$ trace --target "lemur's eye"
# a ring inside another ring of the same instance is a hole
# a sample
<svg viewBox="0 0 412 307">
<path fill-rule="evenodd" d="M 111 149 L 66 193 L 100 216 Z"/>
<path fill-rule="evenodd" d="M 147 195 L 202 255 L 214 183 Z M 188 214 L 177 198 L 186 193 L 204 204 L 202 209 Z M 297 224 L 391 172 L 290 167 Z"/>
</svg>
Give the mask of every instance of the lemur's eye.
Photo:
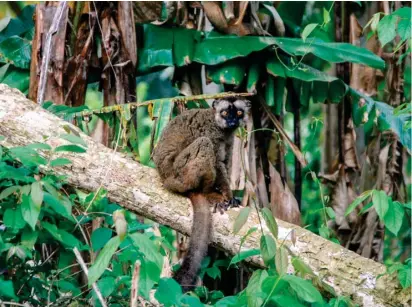
<svg viewBox="0 0 412 307">
<path fill-rule="evenodd" d="M 237 112 L 237 116 L 240 116 L 238 117 L 243 116 L 243 111 L 238 110 Z"/>
<path fill-rule="evenodd" d="M 221 114 L 224 118 L 225 117 L 228 115 L 228 112 L 226 111 L 222 111 Z"/>
</svg>

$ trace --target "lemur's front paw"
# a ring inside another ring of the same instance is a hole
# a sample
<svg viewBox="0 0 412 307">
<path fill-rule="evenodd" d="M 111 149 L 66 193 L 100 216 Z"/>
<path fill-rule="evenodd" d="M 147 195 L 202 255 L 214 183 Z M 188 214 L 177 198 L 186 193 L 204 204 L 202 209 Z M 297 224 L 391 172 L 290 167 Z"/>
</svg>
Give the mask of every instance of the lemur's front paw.
<svg viewBox="0 0 412 307">
<path fill-rule="evenodd" d="M 239 207 L 241 205 L 241 201 L 234 197 L 233 197 L 227 202 L 228 208 Z"/>
<path fill-rule="evenodd" d="M 215 207 L 213 212 L 215 213 L 219 210 L 220 213 L 222 214 L 230 208 L 237 207 L 239 207 L 241 203 L 239 200 L 233 197 L 230 200 L 223 202 L 216 203 Z"/>
</svg>

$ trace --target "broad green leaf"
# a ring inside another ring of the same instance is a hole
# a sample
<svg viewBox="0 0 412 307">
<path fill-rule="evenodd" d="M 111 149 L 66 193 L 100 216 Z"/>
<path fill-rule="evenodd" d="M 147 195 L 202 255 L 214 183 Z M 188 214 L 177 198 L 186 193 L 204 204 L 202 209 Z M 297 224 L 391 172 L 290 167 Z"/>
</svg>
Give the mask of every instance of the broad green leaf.
<svg viewBox="0 0 412 307">
<path fill-rule="evenodd" d="M 260 65 L 258 63 L 254 62 L 250 65 L 249 70 L 247 76 L 247 91 L 251 93 L 255 92 L 256 91 L 256 87 L 260 77 L 261 73 Z"/>
<path fill-rule="evenodd" d="M 33 202 L 38 208 L 40 208 L 43 201 L 43 191 L 41 182 L 37 181 L 35 182 L 33 182 L 31 186 L 31 191 L 30 195 Z"/>
<path fill-rule="evenodd" d="M 103 297 L 107 297 L 111 295 L 116 288 L 117 285 L 116 284 L 115 278 L 111 276 L 106 276 L 108 277 L 104 277 L 97 282 L 97 285 Z"/>
<path fill-rule="evenodd" d="M 360 48 L 348 43 L 327 43 L 322 41 L 316 40 L 304 43 L 302 40 L 294 38 L 273 38 L 276 42 L 277 46 L 289 54 L 297 56 L 302 56 L 311 53 L 320 58 L 326 61 L 336 63 L 349 62 L 361 64 L 373 67 L 379 69 L 385 69 L 385 61 L 366 48 Z"/>
<path fill-rule="evenodd" d="M 266 265 L 268 265 L 273 262 L 272 261 L 275 256 L 276 250 L 276 243 L 272 236 L 270 235 L 262 235 L 260 241 L 260 248 L 263 260 Z"/>
<path fill-rule="evenodd" d="M 51 160 L 50 165 L 51 167 L 64 166 L 62 165 L 72 164 L 72 161 L 66 158 L 57 158 L 52 160 Z"/>
<path fill-rule="evenodd" d="M 329 218 L 334 219 L 336 217 L 335 210 L 334 212 L 333 208 L 329 207 L 327 207 L 325 208 L 327 213 L 329 217 Z"/>
<path fill-rule="evenodd" d="M 170 278 L 162 278 L 159 282 L 158 288 L 155 294 L 155 297 L 158 302 L 162 304 L 166 307 L 175 306 L 180 306 L 180 301 L 183 295 L 181 287 L 179 285 L 174 279 Z"/>
<path fill-rule="evenodd" d="M 378 36 L 382 46 L 383 47 L 388 43 L 394 39 L 396 35 L 396 26 L 398 18 L 396 16 L 392 15 L 385 15 L 380 21 L 377 27 L 377 30 Z"/>
<path fill-rule="evenodd" d="M 329 23 L 331 20 L 330 15 L 328 10 L 326 10 L 325 6 L 323 9 L 323 20 L 325 25 Z"/>
<path fill-rule="evenodd" d="M 410 38 L 411 38 L 411 15 L 412 17 L 411 8 L 409 7 L 405 6 L 393 12 L 393 15 L 398 16 L 399 20 L 398 24 L 397 31 L 401 39 L 401 41 L 404 41 Z"/>
<path fill-rule="evenodd" d="M 143 260 L 141 266 L 140 270 L 139 287 L 139 294 L 146 298 L 149 298 L 150 294 L 150 290 L 152 289 L 153 285 L 159 281 L 161 270 L 157 264 L 153 262 L 145 260 Z"/>
<path fill-rule="evenodd" d="M 87 143 L 80 137 L 73 134 L 63 134 L 59 136 L 59 137 L 68 141 L 74 144 L 82 145 L 83 147 L 87 148 Z"/>
<path fill-rule="evenodd" d="M 292 289 L 294 290 L 298 297 L 299 297 L 303 300 L 310 303 L 322 303 L 323 301 L 322 297 L 318 290 L 312 285 L 312 283 L 306 280 L 300 278 L 293 275 L 286 275 L 282 277 L 282 279 L 288 282 Z"/>
<path fill-rule="evenodd" d="M 276 250 L 275 261 L 276 270 L 280 276 L 286 274 L 288 266 L 288 253 L 284 247 L 282 246 L 281 246 Z"/>
<path fill-rule="evenodd" d="M 251 250 L 242 251 L 234 256 L 231 260 L 230 265 L 235 264 L 248 258 L 248 257 L 260 255 L 260 250 L 258 249 L 249 249 Z"/>
<path fill-rule="evenodd" d="M 32 144 L 26 145 L 25 148 L 33 149 L 50 150 L 53 148 L 49 145 L 44 143 L 34 143 Z"/>
<path fill-rule="evenodd" d="M 0 297 L 2 297 L 14 299 L 18 299 L 15 294 L 13 283 L 11 280 L 5 280 L 2 278 L 0 278 Z"/>
<path fill-rule="evenodd" d="M 383 69 L 385 65 L 384 61 L 379 57 L 367 49 L 358 47 L 347 43 L 329 43 L 317 40 L 312 41 L 305 43 L 302 39 L 290 38 L 268 37 L 246 36 L 240 37 L 236 36 L 222 35 L 211 32 L 201 41 L 196 46 L 194 61 L 208 65 L 216 65 L 238 57 L 245 57 L 253 52 L 262 50 L 270 46 L 276 46 L 280 48 L 291 55 L 300 56 L 311 53 L 324 60 L 336 63 L 347 62 L 351 62 L 370 66 L 374 68 Z"/>
<path fill-rule="evenodd" d="M 263 217 L 265 221 L 267 226 L 273 235 L 277 240 L 278 236 L 278 226 L 276 221 L 270 209 L 266 208 L 261 209 L 261 212 Z"/>
<path fill-rule="evenodd" d="M 63 281 L 62 279 L 57 281 L 57 286 L 59 289 L 59 291 L 61 291 L 65 293 L 70 293 L 74 296 L 82 294 L 81 293 L 81 291 L 76 285 L 71 282 L 64 280 Z"/>
<path fill-rule="evenodd" d="M 89 268 L 88 282 L 89 286 L 90 286 L 99 279 L 106 269 L 113 255 L 116 251 L 120 244 L 120 239 L 116 236 L 109 240 L 109 241 L 100 252 L 94 264 Z"/>
<path fill-rule="evenodd" d="M 21 242 L 22 246 L 24 246 L 29 249 L 32 249 L 34 246 L 37 240 L 39 234 L 38 231 L 32 231 L 27 228 L 23 231 L 21 238 Z"/>
<path fill-rule="evenodd" d="M 238 59 L 234 59 L 221 64 L 206 67 L 206 74 L 207 78 L 214 82 L 218 84 L 223 84 L 240 85 L 243 81 L 246 74 L 246 62 Z"/>
<path fill-rule="evenodd" d="M 275 76 L 284 78 L 288 77 L 308 82 L 319 81 L 313 85 L 323 82 L 327 83 L 323 89 L 328 91 L 327 97 L 328 97 L 334 102 L 339 102 L 345 94 L 347 90 L 345 84 L 339 79 L 335 77 L 329 75 L 321 71 L 315 69 L 302 63 L 296 66 L 295 66 L 285 57 L 279 58 L 283 61 L 281 62 L 278 58 L 274 57 L 267 62 L 267 69 L 268 73 Z"/>
<path fill-rule="evenodd" d="M 345 216 L 349 215 L 354 209 L 358 206 L 372 194 L 372 190 L 368 191 L 366 191 L 364 192 L 353 201 L 348 207 L 345 212 Z"/>
<path fill-rule="evenodd" d="M 35 7 L 34 3 L 33 5 L 26 5 L 21 12 L 18 17 L 10 19 L 10 20 L 6 27 L 1 31 L 0 36 L 0 42 L 12 36 L 16 35 L 20 35 L 29 30 L 34 28 L 34 23 L 33 18 Z"/>
<path fill-rule="evenodd" d="M 157 119 L 156 120 L 155 127 L 155 132 L 156 132 L 154 137 L 153 144 L 156 144 L 160 138 L 161 135 L 164 129 L 171 119 L 172 117 L 172 113 L 174 105 L 174 104 L 170 99 L 166 99 L 160 102 L 155 102 L 153 105 L 152 117 Z"/>
<path fill-rule="evenodd" d="M 200 38 L 201 33 L 197 31 L 192 29 L 180 28 L 174 28 L 172 34 L 173 32 L 173 56 L 174 64 L 179 67 L 181 66 L 185 66 L 189 65 L 192 61 L 196 46 L 195 42 Z"/>
<path fill-rule="evenodd" d="M 14 229 L 20 229 L 24 227 L 26 223 L 24 219 L 23 218 L 22 213 L 20 208 L 14 209 L 9 209 L 11 208 L 4 210 L 3 221 L 4 225 L 7 227 Z"/>
<path fill-rule="evenodd" d="M 315 23 L 311 23 L 313 24 L 308 24 L 304 29 L 301 34 L 301 38 L 303 39 L 303 42 L 305 42 L 307 37 L 308 37 L 319 24 Z"/>
<path fill-rule="evenodd" d="M 20 187 L 21 186 L 11 186 L 3 190 L 0 194 L 0 200 L 4 199 L 16 192 L 19 191 Z"/>
<path fill-rule="evenodd" d="M 7 71 L 5 78 L 0 82 L 6 84 L 11 87 L 20 90 L 22 93 L 27 94 L 28 92 L 30 80 L 30 72 L 31 71 L 18 68 L 11 66 Z"/>
<path fill-rule="evenodd" d="M 62 239 L 62 242 L 61 242 L 64 246 L 68 248 L 73 248 L 75 247 L 80 249 L 81 243 L 75 236 L 68 232 L 62 229 L 59 229 L 59 233 Z"/>
<path fill-rule="evenodd" d="M 45 194 L 44 192 L 44 202 L 49 206 L 57 213 L 70 220 L 72 220 L 73 219 L 71 214 L 72 212 L 72 204 L 69 200 L 65 199 L 62 198 L 58 199 L 52 195 L 46 192 Z"/>
<path fill-rule="evenodd" d="M 93 231 L 93 232 L 91 236 L 91 244 L 94 251 L 97 251 L 105 246 L 105 245 L 111 238 L 113 234 L 112 230 L 108 228 L 98 228 Z"/>
<path fill-rule="evenodd" d="M 394 108 L 383 102 L 375 101 L 370 97 L 351 88 L 349 88 L 349 93 L 355 101 L 354 101 L 353 105 L 356 106 L 361 99 L 368 106 L 368 110 L 372 110 L 376 109 L 379 113 L 378 123 L 378 127 L 380 131 L 384 131 L 390 129 L 398 136 L 401 144 L 410 150 L 412 150 L 412 138 L 411 140 L 412 128 L 405 128 L 405 123 L 411 120 L 410 114 L 394 115 Z"/>
<path fill-rule="evenodd" d="M 270 107 L 274 107 L 275 105 L 275 77 L 268 75 L 268 78 L 266 82 L 265 93 L 265 98 L 266 104 Z"/>
<path fill-rule="evenodd" d="M 77 145 L 62 145 L 57 147 L 56 146 L 55 151 L 58 152 L 64 151 L 80 153 L 85 153 L 86 151 L 86 149 Z"/>
<path fill-rule="evenodd" d="M 384 222 L 384 219 L 389 207 L 388 197 L 384 191 L 380 190 L 373 190 L 372 195 L 372 199 L 373 205 L 381 221 Z"/>
<path fill-rule="evenodd" d="M 399 202 L 393 202 L 390 199 L 389 203 L 388 210 L 384 217 L 384 224 L 386 228 L 390 231 L 396 236 L 397 236 L 399 231 L 401 228 L 405 212 L 404 213 L 404 209 L 402 206 Z"/>
<path fill-rule="evenodd" d="M 197 298 L 197 297 L 185 294 L 185 295 L 182 296 L 181 300 L 182 306 L 199 307 L 204 307 L 205 305 L 200 302 L 199 298 Z"/>
<path fill-rule="evenodd" d="M 41 207 L 35 204 L 33 200 L 29 196 L 25 195 L 22 195 L 21 211 L 22 213 L 23 219 L 29 224 L 33 231 L 35 231 L 35 227 L 38 220 L 39 214 L 40 216 L 40 211 Z"/>
<path fill-rule="evenodd" d="M 139 48 L 139 53 L 138 70 L 142 73 L 147 72 L 150 68 L 155 67 L 161 67 L 172 66 L 174 65 L 173 56 L 173 30 L 162 27 L 151 25 L 144 25 L 143 40 L 144 44 L 143 48 Z"/>
<path fill-rule="evenodd" d="M 59 230 L 56 225 L 46 222 L 43 221 L 41 224 L 44 229 L 55 239 L 60 242 L 64 241 L 63 240 L 63 239 L 59 231 Z"/>
<path fill-rule="evenodd" d="M 11 36 L 0 43 L 0 62 L 6 63 L 10 63 L 19 68 L 26 69 L 30 69 L 31 51 L 31 45 L 30 41 L 20 37 L 16 36 Z"/>
<path fill-rule="evenodd" d="M 405 267 L 398 271 L 398 278 L 402 287 L 405 289 L 411 287 L 411 266 L 409 265 L 405 265 L 403 266 Z"/>
<path fill-rule="evenodd" d="M 286 295 L 277 294 L 271 296 L 270 301 L 275 302 L 277 306 L 282 307 L 306 307 L 297 300 L 294 297 Z"/>
<path fill-rule="evenodd" d="M 147 237 L 149 236 L 139 233 L 134 233 L 129 235 L 129 236 L 132 240 L 135 247 L 139 249 L 139 250 L 145 257 L 145 258 L 154 263 L 160 268 L 162 268 L 163 264 L 163 257 L 160 253 L 158 248 L 154 242 Z"/>
<path fill-rule="evenodd" d="M 253 272 L 253 273 L 246 288 L 247 302 L 248 302 L 247 306 L 250 307 L 259 307 L 263 304 L 264 299 L 256 294 L 261 293 L 261 288 L 263 281 L 267 278 L 268 274 L 266 270 L 257 270 Z"/>
<path fill-rule="evenodd" d="M 239 248 L 241 248 L 248 237 L 259 228 L 255 227 L 251 227 L 253 228 L 250 228 L 247 232 L 241 239 L 240 246 Z"/>
<path fill-rule="evenodd" d="M 246 222 L 249 216 L 251 209 L 250 207 L 245 207 L 241 209 L 234 223 L 233 228 L 233 233 L 236 234 L 237 234 Z"/>
<path fill-rule="evenodd" d="M 295 270 L 295 271 L 300 273 L 300 275 L 304 277 L 306 275 L 313 276 L 315 275 L 311 268 L 298 257 L 293 257 L 291 262 Z"/>
</svg>

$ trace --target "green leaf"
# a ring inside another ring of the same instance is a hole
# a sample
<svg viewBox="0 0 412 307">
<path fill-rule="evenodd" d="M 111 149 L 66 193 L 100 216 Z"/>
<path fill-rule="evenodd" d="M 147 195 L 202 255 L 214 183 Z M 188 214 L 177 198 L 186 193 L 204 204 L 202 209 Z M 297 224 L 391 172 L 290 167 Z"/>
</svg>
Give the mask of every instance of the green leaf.
<svg viewBox="0 0 412 307">
<path fill-rule="evenodd" d="M 248 258 L 248 257 L 255 256 L 260 254 L 260 250 L 258 249 L 249 249 L 251 250 L 242 251 L 234 256 L 231 260 L 229 266 L 233 264 L 235 264 Z"/>
<path fill-rule="evenodd" d="M 263 281 L 268 277 L 268 274 L 266 270 L 257 270 L 255 271 L 254 271 L 249 281 L 247 288 L 246 287 L 247 305 L 249 307 L 258 307 L 262 306 L 264 299 L 256 294 L 262 293 L 261 289 Z"/>
<path fill-rule="evenodd" d="M 90 286 L 99 279 L 106 269 L 113 255 L 116 251 L 120 244 L 120 238 L 117 236 L 110 239 L 109 241 L 100 252 L 94 264 L 90 267 L 89 271 L 88 282 L 89 286 Z"/>
<path fill-rule="evenodd" d="M 392 202 L 392 200 L 390 200 L 387 212 L 384 217 L 384 223 L 386 228 L 390 231 L 396 236 L 397 236 L 399 231 L 401 228 L 403 220 L 405 214 L 403 206 L 398 202 Z"/>
<path fill-rule="evenodd" d="M 334 208 L 328 207 L 324 208 L 326 209 L 326 213 L 328 214 L 329 218 L 334 219 L 336 216 L 336 214 L 334 210 L 332 209 Z"/>
<path fill-rule="evenodd" d="M 327 25 L 331 20 L 329 12 L 324 6 L 323 9 L 323 15 L 324 25 Z"/>
<path fill-rule="evenodd" d="M 286 275 L 282 277 L 282 279 L 288 282 L 292 289 L 294 290 L 298 297 L 299 297 L 303 300 L 310 303 L 322 303 L 323 301 L 322 297 L 318 290 L 313 286 L 311 282 L 302 279 L 293 275 Z"/>
<path fill-rule="evenodd" d="M 87 151 L 84 148 L 76 145 L 62 145 L 55 148 L 55 152 L 59 152 L 64 151 L 80 153 L 84 153 Z"/>
<path fill-rule="evenodd" d="M 385 68 L 385 61 L 366 48 L 360 48 L 348 43 L 328 43 L 317 40 L 306 43 L 302 42 L 302 40 L 293 38 L 272 38 L 276 40 L 277 46 L 289 54 L 297 56 L 302 56 L 311 53 L 320 58 L 326 61 L 336 63 L 349 62 L 361 64 L 370 66 L 374 68 L 381 69 Z"/>
<path fill-rule="evenodd" d="M 117 285 L 116 284 L 115 278 L 111 276 L 108 276 L 101 279 L 97 282 L 97 285 L 103 297 L 107 297 L 111 295 L 114 291 L 115 290 Z"/>
<path fill-rule="evenodd" d="M 164 129 L 166 126 L 170 121 L 172 117 L 172 113 L 174 105 L 174 104 L 170 99 L 166 99 L 164 100 L 155 102 L 153 105 L 152 117 L 156 119 L 156 123 L 154 128 L 156 133 L 152 144 L 156 144 L 160 138 Z"/>
<path fill-rule="evenodd" d="M 92 247 L 94 251 L 97 251 L 105 246 L 107 242 L 112 238 L 113 232 L 111 229 L 107 228 L 98 228 L 93 231 L 91 238 L 91 241 Z"/>
<path fill-rule="evenodd" d="M 276 243 L 272 236 L 270 235 L 262 235 L 260 241 L 260 248 L 263 260 L 266 265 L 269 265 L 272 261 L 275 256 L 276 250 Z"/>
<path fill-rule="evenodd" d="M 302 275 L 300 276 L 310 275 L 308 276 L 313 276 L 315 275 L 311 268 L 298 257 L 293 257 L 291 262 L 296 272 L 298 272 Z"/>
<path fill-rule="evenodd" d="M 313 24 L 308 24 L 304 29 L 301 34 L 301 36 L 303 40 L 303 42 L 305 42 L 307 37 L 308 37 L 319 24 L 315 23 L 311 23 Z"/>
<path fill-rule="evenodd" d="M 249 68 L 249 70 L 247 76 L 247 91 L 251 93 L 255 92 L 256 90 L 257 83 L 258 83 L 261 72 L 261 69 L 259 64 L 255 62 L 253 62 Z"/>
<path fill-rule="evenodd" d="M 0 42 L 12 36 L 16 35 L 20 35 L 29 30 L 34 28 L 34 23 L 33 18 L 35 7 L 35 5 L 27 5 L 22 10 L 18 17 L 10 19 L 10 20 L 6 27 L 1 31 L 0 36 Z"/>
<path fill-rule="evenodd" d="M 243 81 L 246 74 L 246 66 L 244 61 L 238 59 L 234 59 L 221 64 L 206 67 L 206 74 L 207 78 L 214 82 L 218 84 L 240 85 Z"/>
<path fill-rule="evenodd" d="M 55 212 L 66 218 L 70 220 L 74 220 L 71 214 L 72 212 L 72 203 L 67 199 L 63 199 L 65 198 L 58 199 L 52 195 L 46 192 L 45 194 L 44 192 L 44 200 L 45 204 L 49 205 Z"/>
<path fill-rule="evenodd" d="M 10 208 L 5 210 L 3 217 L 3 222 L 5 226 L 14 229 L 20 229 L 24 227 L 26 223 L 22 215 L 21 210 L 20 208 L 16 209 L 10 209 Z"/>
<path fill-rule="evenodd" d="M 22 93 L 27 94 L 28 92 L 30 80 L 30 74 L 29 70 L 20 69 L 15 67 L 16 66 L 11 66 L 7 71 L 5 78 L 0 82 L 6 84 L 11 87 L 20 90 Z"/>
<path fill-rule="evenodd" d="M 40 214 L 40 207 L 33 202 L 32 198 L 26 195 L 22 195 L 21 211 L 22 213 L 23 219 L 29 224 L 33 231 L 35 231 L 35 227 L 38 220 L 38 218 Z"/>
<path fill-rule="evenodd" d="M 381 221 L 384 222 L 384 218 L 386 214 L 388 211 L 389 205 L 388 198 L 385 192 L 381 190 L 373 190 L 372 195 L 372 199 L 373 205 Z"/>
<path fill-rule="evenodd" d="M 236 234 L 237 234 L 246 222 L 250 213 L 251 209 L 250 207 L 245 207 L 241 209 L 234 223 L 233 229 L 233 233 Z"/>
<path fill-rule="evenodd" d="M 199 298 L 197 298 L 197 297 L 185 294 L 186 295 L 183 295 L 181 300 L 182 306 L 199 307 L 204 307 L 205 305 L 200 302 Z"/>
<path fill-rule="evenodd" d="M 72 164 L 72 161 L 66 158 L 55 158 L 57 159 L 53 159 L 50 163 L 50 166 L 53 167 L 61 166 L 69 164 Z"/>
<path fill-rule="evenodd" d="M 39 233 L 37 232 L 39 231 L 32 231 L 26 228 L 23 232 L 21 238 L 21 245 L 29 249 L 32 249 L 37 241 Z"/>
<path fill-rule="evenodd" d="M 272 295 L 270 299 L 270 301 L 275 302 L 277 306 L 282 307 L 306 307 L 294 298 L 290 296 L 277 294 L 278 295 Z"/>
<path fill-rule="evenodd" d="M 241 248 L 248 237 L 259 228 L 255 227 L 251 227 L 253 228 L 250 228 L 247 232 L 241 239 L 239 250 Z"/>
<path fill-rule="evenodd" d="M 411 287 L 411 266 L 409 265 L 404 265 L 404 268 L 398 271 L 398 278 L 402 287 L 405 289 Z"/>
<path fill-rule="evenodd" d="M 63 134 L 59 136 L 59 137 L 68 141 L 74 144 L 76 144 L 84 146 L 86 149 L 87 147 L 87 143 L 80 137 L 73 134 Z"/>
<path fill-rule="evenodd" d="M 140 252 L 144 254 L 145 258 L 154 263 L 161 269 L 163 265 L 163 257 L 160 253 L 158 248 L 153 241 L 148 238 L 148 236 L 140 233 L 134 233 L 129 235 L 129 236 L 132 240 L 135 247 L 139 249 Z"/>
<path fill-rule="evenodd" d="M 31 43 L 27 40 L 17 36 L 11 36 L 0 43 L 0 62 L 6 63 L 10 63 L 19 68 L 26 69 L 30 69 L 31 51 Z"/>
<path fill-rule="evenodd" d="M 275 262 L 276 270 L 280 276 L 286 274 L 288 265 L 288 254 L 286 250 L 283 246 L 280 246 L 277 250 L 275 257 Z"/>
<path fill-rule="evenodd" d="M 162 304 L 166 307 L 173 306 L 180 306 L 180 301 L 183 295 L 181 287 L 179 285 L 174 279 L 170 278 L 162 278 L 159 282 L 158 288 L 155 294 L 155 297 L 158 302 Z"/>
<path fill-rule="evenodd" d="M 0 278 L 0 297 L 10 298 L 13 299 L 18 300 L 18 299 L 15 294 L 13 283 L 13 282 L 9 280 L 5 280 L 2 278 Z"/>
<path fill-rule="evenodd" d="M 11 186 L 3 190 L 0 194 L 0 200 L 4 199 L 16 192 L 19 191 L 20 187 L 21 186 Z"/>
<path fill-rule="evenodd" d="M 33 182 L 31 186 L 31 198 L 33 202 L 36 206 L 40 208 L 43 201 L 43 191 L 41 182 L 37 181 L 35 182 Z"/>
<path fill-rule="evenodd" d="M 405 41 L 411 37 L 411 18 L 412 14 L 411 12 L 411 8 L 405 6 L 393 12 L 393 15 L 398 16 L 400 19 L 398 23 L 397 31 L 401 39 L 401 41 Z"/>
<path fill-rule="evenodd" d="M 143 260 L 141 266 L 140 270 L 139 289 L 139 294 L 146 298 L 149 298 L 150 294 L 150 290 L 152 289 L 153 285 L 159 281 L 161 272 L 161 268 L 157 267 L 159 266 L 153 262 L 145 260 Z"/>
<path fill-rule="evenodd" d="M 394 39 L 396 35 L 396 33 L 395 28 L 396 30 L 397 17 L 393 15 L 385 15 L 380 21 L 377 27 L 377 30 L 378 36 L 382 46 L 383 47 L 388 43 Z"/>
<path fill-rule="evenodd" d="M 261 209 L 261 212 L 263 217 L 265 221 L 267 226 L 273 235 L 277 240 L 278 236 L 278 226 L 276 221 L 270 209 L 266 208 Z"/>
<path fill-rule="evenodd" d="M 364 192 L 353 201 L 348 207 L 345 212 L 345 216 L 349 215 L 354 209 L 358 206 L 372 194 L 372 190 L 370 190 Z"/>
</svg>

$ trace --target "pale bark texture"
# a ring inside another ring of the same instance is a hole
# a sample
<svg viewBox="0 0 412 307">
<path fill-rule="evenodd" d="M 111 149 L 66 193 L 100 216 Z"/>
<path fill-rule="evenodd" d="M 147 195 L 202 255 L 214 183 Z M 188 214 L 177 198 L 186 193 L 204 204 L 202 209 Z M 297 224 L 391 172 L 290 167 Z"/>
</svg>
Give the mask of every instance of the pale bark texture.
<svg viewBox="0 0 412 307">
<path fill-rule="evenodd" d="M 88 144 L 87 152 L 82 154 L 68 153 L 60 154 L 72 161 L 72 165 L 56 169 L 59 173 L 66 174 L 70 185 L 89 191 L 95 191 L 101 186 L 107 190 L 109 199 L 127 209 L 151 219 L 161 224 L 167 225 L 185 234 L 189 233 L 191 225 L 191 211 L 189 201 L 182 197 L 170 193 L 163 189 L 155 170 L 144 166 L 123 155 L 95 142 L 71 124 L 51 114 L 26 98 L 19 92 L 4 85 L 0 85 L 0 134 L 6 138 L 0 144 L 5 147 L 22 146 L 37 142 L 45 142 L 52 146 L 58 146 L 67 142 L 58 137 L 69 129 L 80 135 Z M 386 272 L 383 265 L 362 257 L 336 244 L 330 242 L 300 227 L 278 220 L 280 241 L 285 239 L 285 243 L 310 266 L 312 270 L 335 289 L 337 293 L 351 297 L 356 302 L 364 306 L 406 306 L 409 299 L 409 290 L 401 291 L 394 277 L 384 276 L 378 279 L 378 275 Z M 213 244 L 232 254 L 238 252 L 241 238 L 249 228 L 259 225 L 256 214 L 251 214 L 247 222 L 237 236 L 232 233 L 233 224 L 239 211 L 238 209 L 231 209 L 226 214 L 214 214 L 214 229 L 212 238 Z M 242 249 L 259 248 L 260 232 L 255 232 L 246 241 Z M 258 257 L 251 260 L 254 264 L 261 266 L 262 262 Z M 291 240 L 291 230 L 294 230 L 296 241 L 294 245 Z M 268 231 L 267 227 L 263 224 L 263 230 Z"/>
</svg>

